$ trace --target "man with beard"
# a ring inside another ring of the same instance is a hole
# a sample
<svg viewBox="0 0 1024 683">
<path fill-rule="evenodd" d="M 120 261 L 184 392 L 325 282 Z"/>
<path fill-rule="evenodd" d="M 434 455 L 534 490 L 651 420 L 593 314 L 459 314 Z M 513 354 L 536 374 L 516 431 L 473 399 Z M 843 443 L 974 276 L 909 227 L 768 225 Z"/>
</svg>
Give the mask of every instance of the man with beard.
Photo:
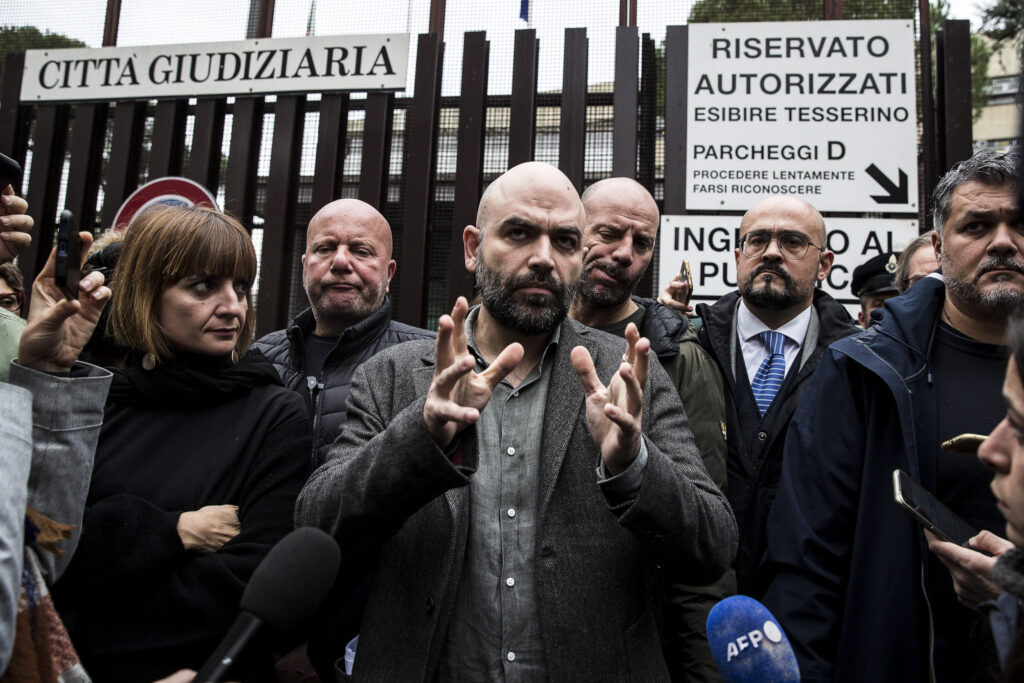
<svg viewBox="0 0 1024 683">
<path fill-rule="evenodd" d="M 354 377 L 347 424 L 328 461 L 308 482 L 297 505 L 297 522 L 330 530 L 340 543 L 349 564 L 371 566 L 374 578 L 360 632 L 353 674 L 355 680 L 668 680 L 658 640 L 649 578 L 656 562 L 695 584 L 718 577 L 731 561 L 736 541 L 735 524 L 724 498 L 701 465 L 679 398 L 662 367 L 650 361 L 650 344 L 631 326 L 621 341 L 565 318 L 582 268 L 584 209 L 570 181 L 551 165 L 527 162 L 494 180 L 481 198 L 476 225 L 464 229 L 466 267 L 476 274 L 483 304 L 470 310 L 462 297 L 439 322 L 436 343 L 416 342 L 391 348 L 363 364 Z"/>
<path fill-rule="evenodd" d="M 286 328 L 266 335 L 254 344 L 275 366 L 286 386 L 300 393 L 307 401 L 313 433 L 312 459 L 314 468 L 323 463 L 329 448 L 344 426 L 346 401 L 352 376 L 359 364 L 385 348 L 405 341 L 434 338 L 433 333 L 391 320 L 391 304 L 388 295 L 390 281 L 396 271 L 396 263 L 392 258 L 392 234 L 386 219 L 370 205 L 357 199 L 341 199 L 326 205 L 315 214 L 308 224 L 305 253 L 302 257 L 302 282 L 311 306 L 293 319 Z"/>
<path fill-rule="evenodd" d="M 801 401 L 787 440 L 779 491 L 770 515 L 767 575 L 773 577 L 764 601 L 779 619 L 795 648 L 804 681 L 955 681 L 994 680 L 988 663 L 996 664 L 984 617 L 968 594 L 958 600 L 946 567 L 930 552 L 920 525 L 892 502 L 893 471 L 901 468 L 976 529 L 1001 532 L 1004 524 L 989 488 L 993 475 L 975 458 L 939 446 L 960 433 L 988 434 L 1006 412 L 1000 394 L 1006 359 L 1007 315 L 1024 303 L 1024 240 L 1019 209 L 1015 206 L 1016 154 L 984 151 L 952 168 L 934 190 L 934 248 L 942 274 L 931 273 L 899 297 L 889 300 L 883 321 L 853 337 L 839 341 L 825 354 Z M 993 551 L 980 539 L 972 539 L 974 548 Z"/>
<path fill-rule="evenodd" d="M 652 299 L 631 296 L 653 258 L 660 217 L 656 201 L 642 185 L 631 178 L 608 178 L 589 185 L 582 197 L 587 218 L 582 242 L 586 250 L 579 288 L 569 312 L 571 319 L 623 338 L 630 323 L 636 325 L 641 335 L 650 341 L 651 349 L 671 378 L 684 405 L 691 430 L 705 467 L 714 482 L 725 492 L 726 486 L 725 404 L 722 378 L 714 361 L 698 343 L 696 327 L 685 316 Z M 705 627 L 708 612 L 718 601 L 736 592 L 731 572 L 713 585 L 694 587 L 671 581 L 671 577 L 661 575 L 667 583 L 662 634 L 666 659 L 675 681 L 721 680 L 708 646 Z"/>
<path fill-rule="evenodd" d="M 702 304 L 696 308 L 704 323 L 698 339 L 718 363 L 726 384 L 728 495 L 740 531 L 740 545 L 735 565 L 738 592 L 760 598 L 765 586 L 759 567 L 766 545 L 766 520 L 777 488 L 786 433 L 801 393 L 828 345 L 856 330 L 846 309 L 815 285 L 827 277 L 835 256 L 827 247 L 824 220 L 812 205 L 791 196 L 772 196 L 750 207 L 741 222 L 738 246 L 734 251 L 739 291 L 725 295 L 712 305 Z"/>
</svg>

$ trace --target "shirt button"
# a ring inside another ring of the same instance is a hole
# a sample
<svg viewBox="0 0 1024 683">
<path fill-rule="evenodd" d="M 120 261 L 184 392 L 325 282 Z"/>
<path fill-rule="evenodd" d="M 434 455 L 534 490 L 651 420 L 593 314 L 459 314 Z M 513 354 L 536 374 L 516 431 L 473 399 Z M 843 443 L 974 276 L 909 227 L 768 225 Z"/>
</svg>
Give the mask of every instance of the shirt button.
<svg viewBox="0 0 1024 683">
<path fill-rule="evenodd" d="M 515 509 L 510 507 L 507 511 L 507 513 L 508 517 L 513 518 L 515 517 L 516 513 Z"/>
<path fill-rule="evenodd" d="M 763 431 L 759 431 L 757 435 L 757 439 L 760 441 L 765 441 L 767 438 L 767 433 Z"/>
<path fill-rule="evenodd" d="M 509 576 L 506 580 L 506 584 L 509 588 L 510 587 L 514 586 L 515 582 L 514 578 Z"/>
<path fill-rule="evenodd" d="M 515 653 L 511 651 L 507 653 L 507 660 L 512 663 L 515 659 Z"/>
<path fill-rule="evenodd" d="M 507 454 L 511 456 L 515 455 L 516 451 L 514 447 L 509 446 L 507 449 Z"/>
</svg>

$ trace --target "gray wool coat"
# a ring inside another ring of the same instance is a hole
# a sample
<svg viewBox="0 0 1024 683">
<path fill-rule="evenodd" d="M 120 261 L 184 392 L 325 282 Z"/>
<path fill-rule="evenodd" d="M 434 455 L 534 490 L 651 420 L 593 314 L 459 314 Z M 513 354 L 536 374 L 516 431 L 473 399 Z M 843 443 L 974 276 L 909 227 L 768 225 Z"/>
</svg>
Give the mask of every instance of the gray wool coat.
<svg viewBox="0 0 1024 683">
<path fill-rule="evenodd" d="M 655 360 L 644 392 L 643 427 L 649 456 L 641 488 L 633 501 L 608 500 L 596 482 L 600 455 L 585 420 L 584 391 L 569 359 L 576 345 L 587 347 L 605 384 L 619 366 L 626 341 L 567 320 L 563 323 L 547 400 L 536 535 L 537 590 L 547 667 L 552 680 L 652 681 L 668 679 L 659 643 L 650 575 L 656 563 L 685 583 L 702 584 L 718 578 L 730 565 L 737 547 L 736 523 L 728 504 L 701 464 L 676 388 Z M 361 626 L 354 680 L 432 681 L 435 676 L 459 582 L 467 540 L 470 499 L 468 484 L 478 462 L 474 427 L 461 433 L 462 464 L 454 466 L 428 434 L 421 414 L 434 369 L 434 343 L 411 342 L 388 349 L 362 364 L 353 379 L 346 426 L 325 464 L 308 481 L 297 504 L 297 524 L 317 526 L 333 534 L 341 545 L 344 563 L 372 568 L 374 578 Z"/>
</svg>

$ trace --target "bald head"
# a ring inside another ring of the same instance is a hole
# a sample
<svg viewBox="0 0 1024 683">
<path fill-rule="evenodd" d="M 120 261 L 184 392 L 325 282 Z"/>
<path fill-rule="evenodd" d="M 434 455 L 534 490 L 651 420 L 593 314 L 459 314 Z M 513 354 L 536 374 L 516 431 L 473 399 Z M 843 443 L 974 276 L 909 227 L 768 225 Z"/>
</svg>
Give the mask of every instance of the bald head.
<svg viewBox="0 0 1024 683">
<path fill-rule="evenodd" d="M 738 284 L 741 296 L 751 312 L 772 329 L 777 329 L 812 304 L 815 285 L 827 278 L 835 256 L 827 247 L 827 234 L 822 216 L 812 205 L 795 197 L 777 195 L 761 200 L 749 209 L 741 221 L 739 247 L 735 251 Z"/>
<path fill-rule="evenodd" d="M 582 201 L 588 216 L 597 209 L 606 206 L 613 206 L 633 214 L 655 224 L 659 221 L 660 213 L 656 202 L 647 189 L 638 182 L 630 178 L 622 177 L 614 177 L 601 180 L 589 186 L 582 195 Z"/>
<path fill-rule="evenodd" d="M 322 230 L 325 225 L 336 223 L 342 223 L 352 226 L 359 226 L 365 234 L 379 240 L 385 247 L 386 256 L 390 259 L 392 255 L 393 245 L 391 229 L 387 221 L 382 214 L 369 204 L 360 200 L 352 198 L 344 198 L 332 202 L 324 206 L 313 216 L 308 225 L 307 232 L 307 245 L 311 240 L 311 236 Z"/>
<path fill-rule="evenodd" d="M 386 219 L 373 207 L 357 199 L 342 199 L 327 204 L 313 216 L 307 229 L 306 250 L 302 258 L 304 287 L 311 304 L 316 322 L 315 333 L 322 336 L 340 336 L 346 329 L 379 309 L 384 303 L 397 264 L 391 259 L 393 245 L 391 231 Z"/>
<path fill-rule="evenodd" d="M 510 169 L 496 179 L 486 188 L 479 202 L 476 225 L 481 231 L 493 223 L 497 216 L 511 205 L 528 203 L 535 204 L 542 208 L 564 203 L 569 203 L 578 205 L 580 227 L 584 222 L 584 211 L 582 203 L 571 181 L 557 168 L 544 162 L 525 162 Z"/>
<path fill-rule="evenodd" d="M 826 240 L 826 232 L 824 220 L 819 211 L 806 201 L 787 195 L 776 195 L 765 198 L 753 205 L 746 213 L 741 222 L 741 236 L 755 223 L 764 226 L 772 223 L 773 219 L 790 222 L 803 226 L 812 242 L 819 245 L 824 245 Z"/>
</svg>

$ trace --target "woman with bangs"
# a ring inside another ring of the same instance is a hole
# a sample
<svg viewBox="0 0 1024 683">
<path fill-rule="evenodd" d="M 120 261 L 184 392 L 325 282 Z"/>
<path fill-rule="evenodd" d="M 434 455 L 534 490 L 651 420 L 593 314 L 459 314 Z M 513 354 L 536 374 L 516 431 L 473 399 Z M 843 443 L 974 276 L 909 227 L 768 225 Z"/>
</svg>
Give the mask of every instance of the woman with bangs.
<svg viewBox="0 0 1024 683">
<path fill-rule="evenodd" d="M 114 292 L 110 320 L 115 340 L 131 349 L 124 371 L 115 371 L 101 430 L 78 549 L 54 593 L 84 667 L 96 681 L 153 681 L 184 667 L 200 668 L 236 617 L 242 590 L 256 566 L 274 543 L 292 529 L 295 498 L 308 475 L 309 433 L 306 410 L 299 395 L 282 387 L 273 365 L 249 347 L 254 326 L 250 289 L 256 274 L 256 255 L 248 234 L 235 219 L 210 209 L 173 207 L 147 211 L 130 226 L 111 286 Z M 242 658 L 249 668 L 232 672 L 235 680 L 274 680 L 268 652 Z"/>
</svg>

